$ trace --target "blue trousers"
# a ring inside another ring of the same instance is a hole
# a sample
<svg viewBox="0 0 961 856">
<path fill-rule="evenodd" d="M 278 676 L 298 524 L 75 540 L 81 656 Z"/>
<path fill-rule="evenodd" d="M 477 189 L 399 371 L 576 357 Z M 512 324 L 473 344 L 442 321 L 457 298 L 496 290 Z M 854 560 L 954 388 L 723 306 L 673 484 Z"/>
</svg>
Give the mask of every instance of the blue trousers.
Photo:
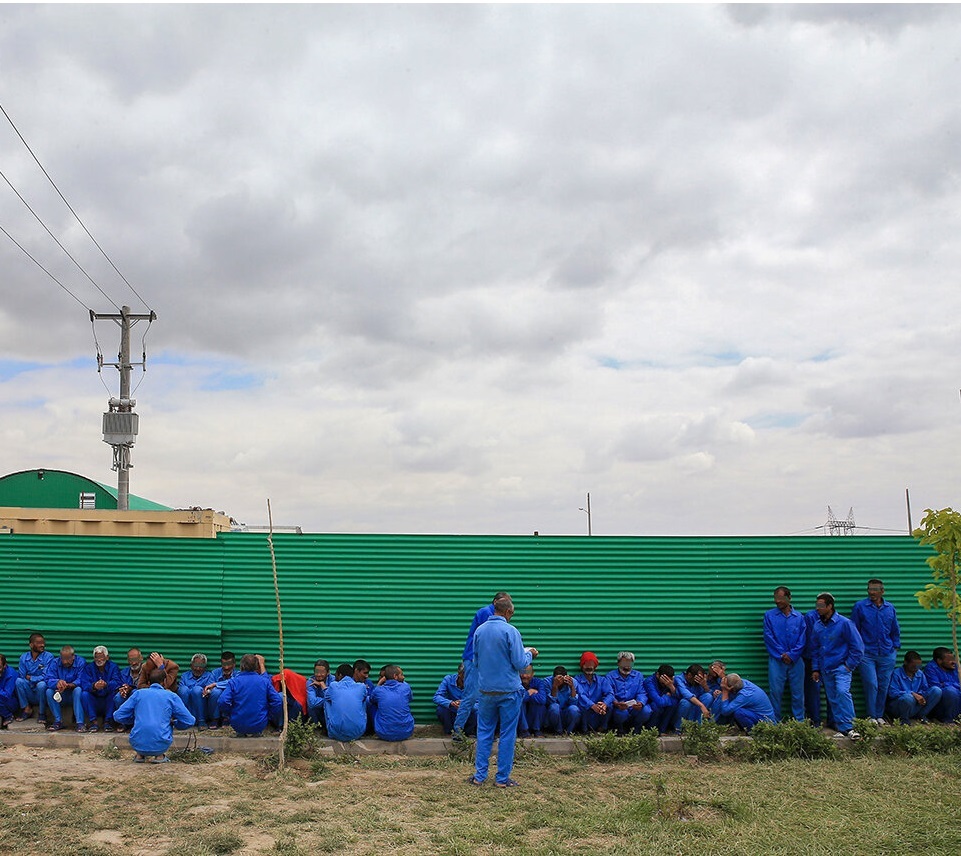
<svg viewBox="0 0 961 856">
<path fill-rule="evenodd" d="M 86 694 L 81 687 L 61 691 L 63 702 L 72 702 L 75 721 L 78 726 L 85 723 L 85 711 L 84 698 Z M 48 688 L 46 692 L 48 706 L 51 712 L 54 722 L 62 722 L 61 703 L 54 699 L 55 689 Z"/>
<path fill-rule="evenodd" d="M 611 727 L 616 729 L 619 734 L 625 734 L 631 731 L 637 731 L 650 720 L 652 713 L 650 705 L 635 704 L 632 708 L 621 710 L 613 708 L 611 712 Z"/>
<path fill-rule="evenodd" d="M 28 705 L 37 705 L 38 709 L 38 719 L 45 719 L 46 713 L 46 683 L 43 681 L 33 682 L 17 677 L 15 684 L 16 693 L 21 710 Z"/>
<path fill-rule="evenodd" d="M 888 654 L 873 656 L 865 655 L 858 667 L 863 687 L 868 718 L 883 718 L 891 678 L 896 666 L 896 654 L 893 650 Z"/>
<path fill-rule="evenodd" d="M 310 721 L 314 724 L 320 724 L 326 727 L 324 705 L 322 697 L 318 702 L 312 705 L 308 699 L 308 716 Z"/>
<path fill-rule="evenodd" d="M 823 686 L 823 682 L 816 682 L 811 678 L 812 670 L 812 663 L 810 659 L 804 659 L 805 678 L 804 689 L 805 712 L 807 717 L 815 727 L 822 726 L 821 705 L 821 695 Z M 826 720 L 829 725 L 833 723 L 834 719 L 830 701 L 825 691 L 826 711 Z"/>
<path fill-rule="evenodd" d="M 528 736 L 532 733 L 540 734 L 543 730 L 546 713 L 546 705 L 531 701 L 525 689 L 517 728 L 519 736 Z"/>
<path fill-rule="evenodd" d="M 217 717 L 218 708 L 212 692 L 207 696 L 203 697 L 203 687 L 196 686 L 189 689 L 179 688 L 177 692 L 190 713 L 194 716 L 198 727 L 206 727 L 207 723 Z"/>
<path fill-rule="evenodd" d="M 852 728 L 855 713 L 851 693 L 852 674 L 843 664 L 833 669 L 821 670 L 820 677 L 824 684 L 827 697 L 830 707 L 833 712 L 835 728 L 841 732 L 846 732 Z"/>
<path fill-rule="evenodd" d="M 84 700 L 87 719 L 91 722 L 95 722 L 96 717 L 102 716 L 105 724 L 113 720 L 115 695 L 101 696 L 95 696 L 91 693 L 84 693 Z"/>
<path fill-rule="evenodd" d="M 473 661 L 463 660 L 464 674 L 464 693 L 454 721 L 453 731 L 463 731 L 467 720 L 473 712 L 479 697 L 478 678 Z"/>
<path fill-rule="evenodd" d="M 926 703 L 923 707 L 915 701 L 913 694 L 909 692 L 888 700 L 887 708 L 893 717 L 897 717 L 903 725 L 909 725 L 912 718 L 920 718 L 926 721 L 931 712 L 936 708 L 942 697 L 942 690 L 938 687 L 929 687 L 924 694 Z"/>
<path fill-rule="evenodd" d="M 782 721 L 781 704 L 786 683 L 789 687 L 791 702 L 791 712 L 794 719 L 800 722 L 805 719 L 805 676 L 803 659 L 787 665 L 779 658 L 769 657 L 768 668 L 769 690 L 768 694 L 773 708 L 776 721 Z"/>
<path fill-rule="evenodd" d="M 958 689 L 952 686 L 946 686 L 941 688 L 942 694 L 940 701 L 928 714 L 929 717 L 934 718 L 946 723 L 950 723 L 955 721 L 961 711 L 961 694 Z"/>
<path fill-rule="evenodd" d="M 605 715 L 601 715 L 589 709 L 582 710 L 579 728 L 581 732 L 585 733 L 590 732 L 606 732 L 610 726 L 611 713 L 610 709 Z"/>
<path fill-rule="evenodd" d="M 499 729 L 496 782 L 504 785 L 509 781 L 514 760 L 517 727 L 524 691 L 494 694 L 481 693 L 479 701 L 475 772 L 475 781 L 482 782 L 487 780 L 490 757 L 493 747 L 495 730 Z"/>
<path fill-rule="evenodd" d="M 439 721 L 445 734 L 449 734 L 453 731 L 457 711 L 447 706 L 441 705 L 436 705 L 437 716 Z M 463 729 L 464 733 L 471 735 L 475 734 L 477 729 L 477 719 L 475 711 L 471 711 L 466 720 Z"/>
<path fill-rule="evenodd" d="M 679 731 L 681 721 L 679 700 L 668 706 L 659 709 L 653 712 L 648 724 L 651 728 L 657 728 L 659 734 L 663 734 L 668 733 L 673 734 Z"/>
<path fill-rule="evenodd" d="M 697 722 L 701 722 L 703 717 L 702 709 L 696 705 L 692 701 L 682 698 L 679 702 L 678 707 L 679 721 L 687 720 Z M 711 693 L 703 693 L 696 696 L 709 710 L 713 699 Z"/>
<path fill-rule="evenodd" d="M 544 723 L 545 730 L 557 734 L 569 734 L 575 730 L 581 718 L 581 712 L 576 702 L 567 704 L 563 708 L 558 701 L 548 702 Z"/>
</svg>

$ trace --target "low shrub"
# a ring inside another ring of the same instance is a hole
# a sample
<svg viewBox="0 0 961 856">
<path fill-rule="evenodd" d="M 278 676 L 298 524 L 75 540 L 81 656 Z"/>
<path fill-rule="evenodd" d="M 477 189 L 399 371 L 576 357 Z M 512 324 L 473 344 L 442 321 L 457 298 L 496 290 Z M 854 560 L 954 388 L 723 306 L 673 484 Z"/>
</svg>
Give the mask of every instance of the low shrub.
<svg viewBox="0 0 961 856">
<path fill-rule="evenodd" d="M 792 720 L 780 723 L 760 722 L 752 730 L 751 735 L 757 760 L 765 761 L 798 758 L 807 760 L 823 758 L 834 759 L 839 757 L 839 750 L 832 740 L 820 730 L 808 722 L 799 722 Z"/>
<path fill-rule="evenodd" d="M 726 728 L 711 720 L 704 720 L 700 722 L 684 720 L 682 724 L 682 740 L 683 750 L 686 755 L 692 755 L 703 761 L 718 760 L 723 754 L 720 738 Z"/>
<path fill-rule="evenodd" d="M 318 748 L 318 740 L 316 728 L 312 723 L 298 720 L 289 720 L 287 728 L 285 743 L 285 758 L 303 758 L 308 759 L 314 757 Z"/>
<path fill-rule="evenodd" d="M 660 751 L 659 735 L 656 729 L 642 729 L 637 733 L 619 736 L 614 732 L 574 739 L 588 756 L 596 760 L 605 762 L 635 759 L 655 759 Z"/>
</svg>

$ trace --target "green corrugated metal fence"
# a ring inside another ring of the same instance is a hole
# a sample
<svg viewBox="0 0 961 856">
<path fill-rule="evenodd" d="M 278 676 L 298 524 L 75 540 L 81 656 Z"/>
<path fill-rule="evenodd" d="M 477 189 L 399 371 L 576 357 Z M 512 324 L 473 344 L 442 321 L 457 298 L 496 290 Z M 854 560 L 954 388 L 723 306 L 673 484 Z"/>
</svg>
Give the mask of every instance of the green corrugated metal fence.
<svg viewBox="0 0 961 856">
<path fill-rule="evenodd" d="M 274 538 L 283 608 L 287 666 L 308 674 L 318 656 L 335 664 L 364 656 L 377 668 L 390 661 L 402 665 L 415 694 L 415 716 L 425 723 L 433 718 L 432 696 L 443 675 L 455 669 L 473 613 L 501 588 L 512 592 L 517 610 L 514 622 L 528 643 L 539 647 L 538 674 L 548 674 L 556 663 L 575 671 L 581 651 L 595 650 L 604 669 L 613 668 L 618 650 L 634 650 L 638 668 L 647 673 L 666 661 L 678 668 L 719 657 L 746 676 L 766 687 L 766 659 L 761 636 L 761 615 L 772 606 L 772 588 L 782 583 L 793 589 L 795 606 L 807 612 L 819 591 L 830 590 L 846 615 L 872 575 L 885 579 L 887 597 L 898 607 L 904 649 L 917 648 L 925 658 L 949 637 L 946 619 L 920 609 L 912 594 L 930 579 L 923 549 L 908 537 L 776 537 L 722 538 L 298 535 L 278 534 Z M 275 670 L 278 655 L 276 609 L 266 535 L 227 532 L 214 540 L 20 536 L 0 537 L 0 578 L 4 586 L 0 647 L 11 659 L 26 649 L 26 635 L 36 627 L 47 633 L 49 649 L 70 641 L 87 657 L 94 644 L 108 644 L 119 663 L 129 645 L 160 650 L 185 665 L 195 651 L 204 651 L 215 662 L 220 649 L 262 652 Z"/>
</svg>

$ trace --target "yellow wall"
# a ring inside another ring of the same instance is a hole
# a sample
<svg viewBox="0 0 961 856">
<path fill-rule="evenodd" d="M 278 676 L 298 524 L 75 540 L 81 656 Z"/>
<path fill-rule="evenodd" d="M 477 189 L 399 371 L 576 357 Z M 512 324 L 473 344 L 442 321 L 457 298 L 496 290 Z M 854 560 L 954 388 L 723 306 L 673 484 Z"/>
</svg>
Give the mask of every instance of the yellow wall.
<svg viewBox="0 0 961 856">
<path fill-rule="evenodd" d="M 230 530 L 229 517 L 209 509 L 162 511 L 81 510 L 77 509 L 0 507 L 0 531 L 7 528 L 16 534 L 197 538 L 215 538 L 217 533 Z"/>
</svg>

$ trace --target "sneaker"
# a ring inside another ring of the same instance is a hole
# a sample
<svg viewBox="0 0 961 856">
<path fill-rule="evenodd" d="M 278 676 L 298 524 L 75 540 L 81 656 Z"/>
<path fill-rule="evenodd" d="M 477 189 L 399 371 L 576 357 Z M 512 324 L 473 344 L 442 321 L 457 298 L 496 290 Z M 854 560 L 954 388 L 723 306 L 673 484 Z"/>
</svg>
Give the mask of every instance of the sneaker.
<svg viewBox="0 0 961 856">
<path fill-rule="evenodd" d="M 873 719 L 873 723 L 878 726 L 883 728 L 886 724 L 886 723 L 885 719 L 880 717 L 878 718 Z"/>
<path fill-rule="evenodd" d="M 860 740 L 861 736 L 859 732 L 855 731 L 854 729 L 850 729 L 843 735 L 853 742 Z"/>
</svg>

